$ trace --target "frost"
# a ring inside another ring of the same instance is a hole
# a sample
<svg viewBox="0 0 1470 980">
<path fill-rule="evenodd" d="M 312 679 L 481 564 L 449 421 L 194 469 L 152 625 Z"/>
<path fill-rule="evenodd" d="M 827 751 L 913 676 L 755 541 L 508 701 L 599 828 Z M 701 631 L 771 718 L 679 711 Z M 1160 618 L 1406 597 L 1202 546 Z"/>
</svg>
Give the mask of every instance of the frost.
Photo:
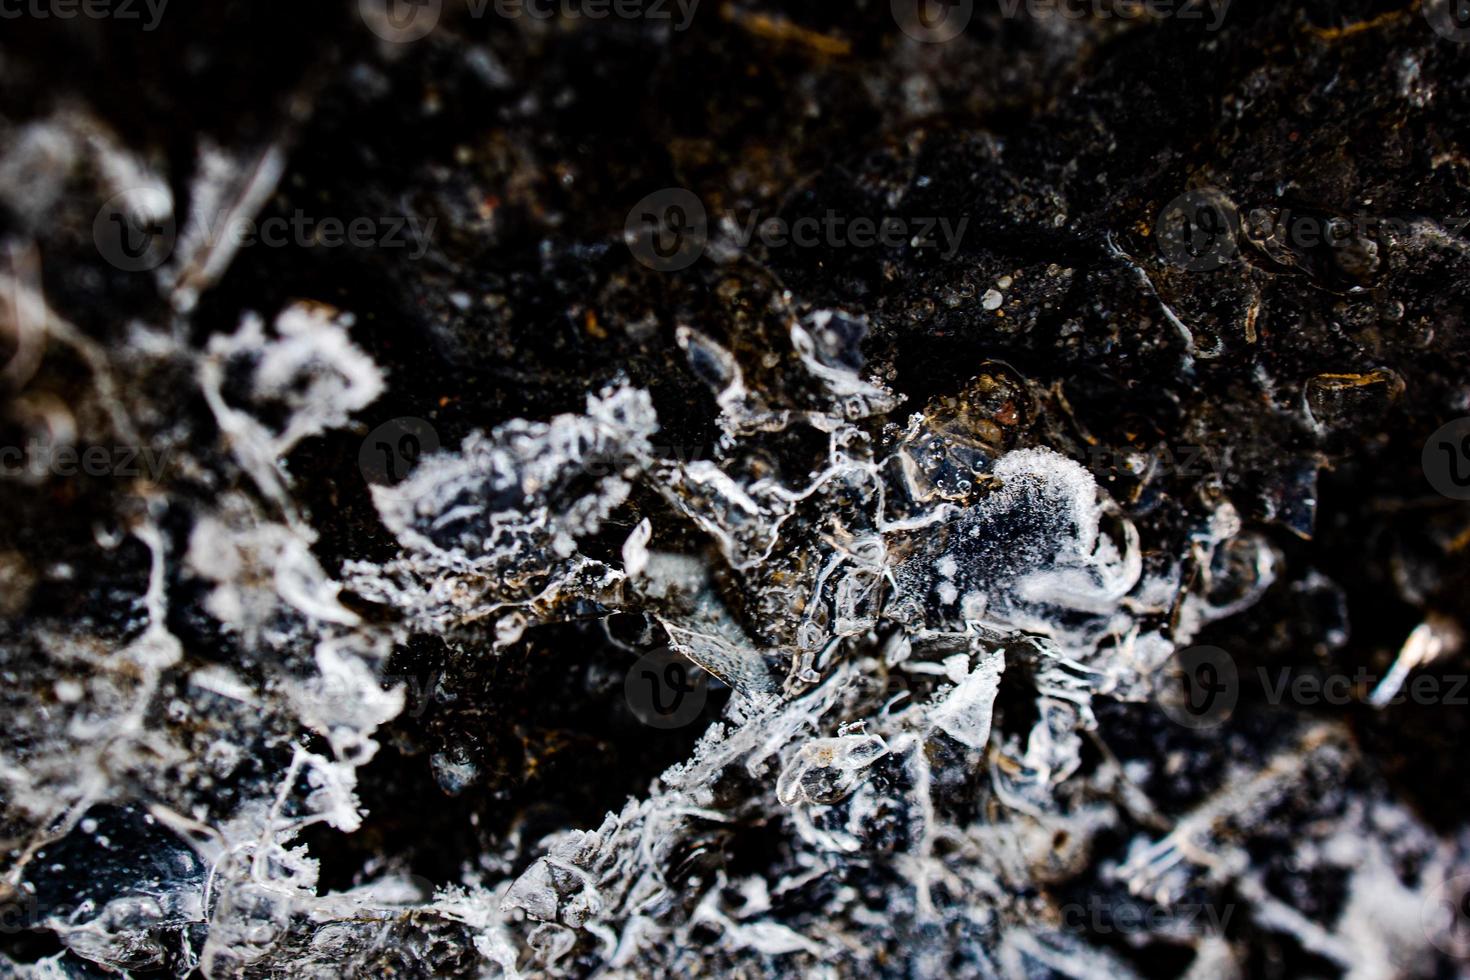
<svg viewBox="0 0 1470 980">
<path fill-rule="evenodd" d="M 1141 568 L 1136 534 L 1125 521 L 1122 548 L 1100 533 L 1102 510 L 1095 481 L 1078 464 L 1045 450 L 1020 450 L 1001 457 L 991 474 L 1000 486 L 973 507 L 959 512 L 896 572 L 902 588 L 920 606 L 929 595 L 948 618 L 930 624 L 936 627 L 961 628 L 966 613 L 977 616 L 979 622 L 1005 629 L 1019 628 L 1050 635 L 1057 634 L 1058 611 L 1065 610 L 1105 617 L 1119 610 L 1121 600 L 1137 583 Z M 1091 643 L 1095 630 L 1056 637 L 1078 652 Z M 967 608 L 959 607 L 962 594 Z"/>
<path fill-rule="evenodd" d="M 274 323 L 274 336 L 268 339 L 261 318 L 248 314 L 234 335 L 213 337 L 199 368 L 200 387 L 237 460 L 267 495 L 284 506 L 288 477 L 281 469 L 281 459 L 303 439 L 344 424 L 353 412 L 374 401 L 383 390 L 383 376 L 374 363 L 351 343 L 347 330 L 351 320 L 320 306 L 298 304 L 283 311 Z M 230 405 L 223 392 L 226 370 L 236 365 L 250 370 L 249 406 Z M 284 425 L 268 426 L 255 413 L 266 406 L 285 413 Z"/>
<path fill-rule="evenodd" d="M 630 487 L 622 475 L 623 466 L 646 464 L 657 421 L 646 392 L 624 387 L 588 398 L 586 415 L 561 415 L 546 423 L 512 422 L 488 434 L 471 434 L 457 452 L 441 452 L 424 458 L 404 482 L 392 487 L 373 486 L 374 501 L 385 525 L 395 534 L 408 556 L 382 567 L 350 562 L 348 572 L 360 593 L 395 606 L 434 631 L 494 615 L 506 626 L 508 639 L 517 637 L 531 617 L 547 614 L 558 601 L 575 594 L 604 599 L 625 574 L 577 555 L 577 538 L 597 532 L 605 518 L 627 498 Z"/>
<path fill-rule="evenodd" d="M 780 58 L 715 58 L 707 67 L 768 86 L 777 63 L 800 65 L 790 120 L 743 96 L 717 105 L 723 142 L 686 127 L 614 146 L 564 131 L 592 105 L 558 64 L 592 35 L 537 26 L 474 42 L 450 19 L 423 45 L 328 45 L 296 88 L 211 100 L 220 125 L 161 145 L 152 107 L 121 131 L 62 91 L 27 118 L 0 118 L 0 335 L 7 449 L 136 451 L 142 465 L 66 477 L 54 463 L 0 471 L 14 517 L 0 541 L 0 975 L 65 978 L 96 972 L 218 977 L 498 976 L 1129 977 L 1175 968 L 1192 980 L 1271 967 L 1370 977 L 1443 974 L 1470 952 L 1450 889 L 1470 871 L 1470 844 L 1436 796 L 1399 800 L 1408 773 L 1445 766 L 1435 740 L 1393 729 L 1413 681 L 1462 658 L 1463 529 L 1454 509 L 1401 491 L 1406 432 L 1461 408 L 1443 296 L 1396 297 L 1405 268 L 1453 273 L 1465 244 L 1426 218 L 1358 244 L 1376 279 L 1345 286 L 1320 275 L 1342 252 L 1242 248 L 1239 310 L 1135 247 L 1176 176 L 1225 180 L 1170 157 L 1128 187 L 1125 223 L 1089 155 L 1037 153 L 1029 123 L 997 139 L 965 125 L 990 96 L 963 75 L 975 30 L 950 55 L 736 3 L 706 26 Z M 691 268 L 637 266 L 616 245 L 622 192 L 654 179 L 697 182 L 711 222 L 729 232 L 747 208 L 797 220 L 832 203 L 899 213 L 1001 207 L 988 236 L 940 258 L 916 236 L 868 250 L 731 248 L 726 234 Z M 1157 700 L 1175 654 L 1236 616 L 1257 654 L 1336 668 L 1355 656 L 1384 668 L 1376 684 L 1353 687 L 1353 717 L 1271 703 L 1243 689 L 1237 713 L 1211 731 L 1175 724 Z M 422 208 L 450 229 L 426 251 L 238 247 L 244 221 L 309 204 L 388 216 Z M 1022 62 L 971 64 L 1022 86 L 1005 116 L 1030 112 L 1031 69 L 1098 49 L 1092 23 L 1018 32 Z M 401 411 L 445 438 L 387 486 L 353 466 L 364 435 Z M 699 677 L 687 725 L 645 730 L 634 689 L 656 656 Z M 108 213 L 178 233 L 161 265 L 138 275 L 102 253 Z M 1325 534 L 1362 523 L 1376 578 L 1312 566 L 1320 471 Z M 620 51 L 657 53 L 633 74 L 663 87 L 691 66 L 642 46 L 663 29 L 617 31 L 592 60 L 616 89 Z M 1116 141 L 1107 92 L 1090 83 L 1060 98 L 1103 150 Z M 1366 377 L 1422 362 L 1378 401 L 1311 397 L 1321 379 Z M 1390 637 L 1348 615 L 1380 582 L 1406 625 Z M 1275 82 L 1261 74 L 1227 99 L 1249 134 Z M 21 98 L 46 81 L 23 46 L 0 53 Z M 186 71 L 239 66 L 199 36 Z M 1208 474 L 1166 452 L 1180 439 L 1210 451 Z M 1093 898 L 1105 914 L 1149 910 L 1139 923 L 1077 918 Z M 423 135 L 432 158 L 404 167 L 404 132 Z M 329 163 L 344 138 L 361 142 L 347 171 Z M 941 113 L 952 81 L 976 104 Z M 1404 21 L 1388 18 L 1371 37 L 1397 44 Z M 857 124 L 865 149 L 840 152 Z"/>
<path fill-rule="evenodd" d="M 354 625 L 358 618 L 337 601 L 339 586 L 328 578 L 310 551 L 310 541 L 287 526 L 265 522 L 242 497 L 221 500 L 220 515 L 203 518 L 192 531 L 185 560 L 192 573 L 216 585 L 206 601 L 208 610 L 220 621 L 253 636 L 273 622 L 282 599 L 305 617 L 342 625 Z M 254 584 L 268 581 L 268 588 Z"/>
</svg>

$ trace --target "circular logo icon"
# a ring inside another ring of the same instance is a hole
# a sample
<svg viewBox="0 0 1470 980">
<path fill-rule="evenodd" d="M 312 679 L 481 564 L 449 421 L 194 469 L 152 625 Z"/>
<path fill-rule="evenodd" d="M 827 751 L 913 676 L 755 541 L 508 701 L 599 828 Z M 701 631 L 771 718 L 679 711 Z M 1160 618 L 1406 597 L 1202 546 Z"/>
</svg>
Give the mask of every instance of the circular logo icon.
<svg viewBox="0 0 1470 980">
<path fill-rule="evenodd" d="M 1450 422 L 1441 427 L 1426 441 L 1422 453 L 1421 462 L 1426 479 L 1435 490 L 1444 496 L 1458 500 L 1470 500 L 1470 416 Z"/>
<path fill-rule="evenodd" d="M 973 15 L 974 0 L 891 0 L 891 7 L 894 18 L 903 33 L 915 40 L 925 43 L 943 43 L 958 37 L 968 25 Z"/>
<path fill-rule="evenodd" d="M 421 457 L 440 449 L 440 442 L 436 431 L 428 421 L 414 417 L 394 418 L 375 428 L 364 440 L 359 451 L 359 464 L 362 474 L 368 483 L 382 487 L 394 487 L 403 481 Z"/>
<path fill-rule="evenodd" d="M 1432 28 L 1443 37 L 1458 43 L 1470 42 L 1470 0 L 1425 0 L 1422 6 L 1423 13 Z"/>
<path fill-rule="evenodd" d="M 442 0 L 359 0 L 359 10 L 364 22 L 371 31 L 383 40 L 395 43 L 407 43 L 421 39 L 430 33 L 438 23 L 442 12 Z"/>
<path fill-rule="evenodd" d="M 699 198 L 686 189 L 675 187 L 657 191 L 645 197 L 629 212 L 624 229 L 624 239 L 636 259 L 646 267 L 662 272 L 678 271 L 690 267 L 701 256 L 708 241 L 707 214 Z"/>
<path fill-rule="evenodd" d="M 659 647 L 645 654 L 630 668 L 625 678 L 625 696 L 630 709 L 643 724 L 660 729 L 680 728 L 692 722 L 701 712 L 707 700 L 709 674 L 669 647 Z"/>
<path fill-rule="evenodd" d="M 1439 950 L 1457 959 L 1470 959 L 1470 875 L 1461 875 L 1449 879 L 1432 889 L 1421 907 L 1420 920 L 1425 938 Z"/>
<path fill-rule="evenodd" d="M 1192 729 L 1209 729 L 1224 723 L 1233 712 L 1239 698 L 1239 677 L 1232 657 L 1225 650 L 1210 646 L 1195 646 L 1175 653 L 1164 666 L 1156 682 L 1155 698 L 1161 710 L 1174 722 Z"/>
<path fill-rule="evenodd" d="M 162 265 L 172 252 L 176 242 L 177 230 L 170 202 L 164 192 L 151 188 L 139 188 L 117 194 L 104 203 L 95 218 L 93 229 L 94 241 L 102 257 L 114 267 L 130 272 L 149 271 Z M 160 218 L 150 218 L 145 215 L 167 215 Z"/>
<path fill-rule="evenodd" d="M 1167 262 L 1187 271 L 1213 271 L 1228 263 L 1235 256 L 1238 246 L 1239 215 L 1235 207 L 1228 197 L 1218 190 L 1208 188 L 1190 191 L 1175 198 L 1159 213 L 1155 228 L 1155 236 L 1160 252 Z"/>
</svg>

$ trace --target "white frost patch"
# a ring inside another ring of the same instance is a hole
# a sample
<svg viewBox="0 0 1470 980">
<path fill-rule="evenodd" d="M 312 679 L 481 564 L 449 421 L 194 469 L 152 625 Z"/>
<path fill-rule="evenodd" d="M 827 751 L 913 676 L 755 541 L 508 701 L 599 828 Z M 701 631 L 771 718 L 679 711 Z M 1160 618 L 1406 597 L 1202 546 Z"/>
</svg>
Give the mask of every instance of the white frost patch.
<svg viewBox="0 0 1470 980">
<path fill-rule="evenodd" d="M 359 618 L 336 600 L 340 586 L 326 575 L 310 550 L 310 542 L 288 526 L 263 521 L 245 499 L 232 495 L 223 499 L 219 516 L 202 517 L 192 531 L 185 559 L 187 569 L 200 578 L 216 584 L 204 607 L 225 626 L 249 635 L 271 624 L 281 600 L 315 620 L 342 625 L 355 625 Z"/>
<path fill-rule="evenodd" d="M 303 724 L 323 734 L 331 744 L 335 757 L 365 764 L 376 752 L 377 745 L 367 736 L 375 729 L 398 715 L 405 705 L 402 686 L 384 690 L 379 684 L 376 672 L 361 659 L 345 651 L 341 642 L 324 639 L 316 648 L 315 657 L 319 674 L 303 683 L 287 681 L 286 694 Z"/>
<path fill-rule="evenodd" d="M 1047 449 L 1022 449 L 1005 454 L 993 467 L 997 488 L 971 507 L 956 512 L 948 521 L 915 537 L 915 553 L 898 568 L 898 617 L 909 622 L 924 617 L 930 627 L 965 629 L 967 622 L 1007 631 L 1019 629 L 1053 636 L 1075 656 L 1088 651 L 1115 625 L 1123 599 L 1139 581 L 1142 559 L 1136 532 L 1130 522 L 1120 519 L 1122 544 L 1101 533 L 1105 501 L 1091 474 L 1078 463 Z M 1058 609 L 1098 617 L 1091 625 L 1060 636 Z M 939 621 L 918 599 L 932 595 L 940 605 Z"/>
<path fill-rule="evenodd" d="M 248 314 L 233 335 L 213 337 L 199 367 L 199 385 L 237 462 L 282 509 L 291 512 L 285 488 L 288 482 L 282 458 L 303 439 L 346 424 L 352 414 L 374 401 L 384 389 L 384 377 L 373 361 L 353 345 L 347 331 L 353 319 L 318 304 L 299 303 L 285 309 L 275 320 L 275 337 L 267 338 L 261 318 Z M 247 407 L 227 403 L 224 393 L 226 374 L 232 365 L 252 365 Z M 249 410 L 269 405 L 285 410 L 285 422 L 276 432 Z"/>
<path fill-rule="evenodd" d="M 625 387 L 589 397 L 586 415 L 562 414 L 545 423 L 514 420 L 487 434 L 473 433 L 456 452 L 440 452 L 421 460 L 406 482 L 395 486 L 372 486 L 373 500 L 384 523 L 408 550 L 479 563 L 513 561 L 532 548 L 551 548 L 559 558 L 570 557 L 576 550 L 575 535 L 595 532 L 603 518 L 626 499 L 630 485 L 618 475 L 620 460 L 646 460 L 650 452 L 649 439 L 658 427 L 647 391 Z M 591 488 L 576 481 L 591 477 Z"/>
<path fill-rule="evenodd" d="M 998 495 L 1003 506 L 1008 502 L 1014 507 L 1018 495 L 1024 494 L 1031 498 L 1044 500 L 1047 506 L 1055 508 L 1067 516 L 1077 529 L 1075 551 L 1083 556 L 1090 551 L 1097 537 L 1101 509 L 1097 484 L 1091 473 L 1080 464 L 1048 448 L 1018 449 L 1005 455 L 997 462 L 992 475 L 1004 484 Z"/>
<path fill-rule="evenodd" d="M 588 397 L 586 414 L 562 414 L 545 421 L 513 420 L 487 433 L 472 432 L 457 451 L 441 451 L 421 458 L 406 480 L 394 486 L 375 485 L 370 489 L 380 518 L 401 544 L 403 556 L 387 563 L 349 561 L 343 569 L 354 591 L 366 598 L 398 607 L 417 628 L 440 632 L 458 623 L 491 619 L 500 645 L 512 642 L 565 591 L 606 603 L 627 578 L 621 569 L 579 554 L 578 537 L 597 532 L 608 515 L 628 498 L 631 478 L 648 467 L 658 423 L 648 392 L 622 384 Z M 636 529 L 628 554 L 639 574 L 637 533 Z"/>
</svg>

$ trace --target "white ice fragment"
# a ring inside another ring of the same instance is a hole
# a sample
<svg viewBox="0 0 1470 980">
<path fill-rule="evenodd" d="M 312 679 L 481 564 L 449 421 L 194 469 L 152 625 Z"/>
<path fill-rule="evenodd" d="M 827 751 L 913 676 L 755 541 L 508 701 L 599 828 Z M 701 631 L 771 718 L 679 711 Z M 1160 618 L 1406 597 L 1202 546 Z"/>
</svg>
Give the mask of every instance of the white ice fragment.
<svg viewBox="0 0 1470 980">
<path fill-rule="evenodd" d="M 748 924 L 736 924 L 728 935 L 733 945 L 751 948 L 759 953 L 772 956 L 798 952 L 820 953 L 820 947 L 792 929 L 775 922 L 765 921 Z"/>
<path fill-rule="evenodd" d="M 1001 650 L 983 650 L 975 667 L 948 695 L 934 710 L 931 718 L 934 726 L 971 749 L 982 749 L 989 739 L 993 709 L 1005 663 Z"/>
<path fill-rule="evenodd" d="M 621 551 L 625 573 L 630 579 L 638 577 L 646 567 L 649 559 L 647 544 L 651 538 L 652 530 L 651 521 L 645 517 L 633 530 L 626 539 Z"/>
<path fill-rule="evenodd" d="M 1432 614 L 1409 634 L 1389 672 L 1370 695 L 1369 702 L 1376 708 L 1381 708 L 1391 703 L 1412 671 L 1417 667 L 1431 662 L 1445 654 L 1456 652 L 1463 641 L 1458 625 L 1447 617 Z"/>
<path fill-rule="evenodd" d="M 831 803 L 850 795 L 860 781 L 861 773 L 889 751 L 887 744 L 881 737 L 873 735 L 849 735 L 833 738 L 821 738 L 810 741 L 801 747 L 787 764 L 777 779 L 777 798 L 788 807 L 800 802 Z"/>
<path fill-rule="evenodd" d="M 864 380 L 850 367 L 825 363 L 817 355 L 817 344 L 813 334 L 823 332 L 836 315 L 830 310 L 819 310 L 810 316 L 807 326 L 797 322 L 791 323 L 790 334 L 794 349 L 808 371 L 822 381 L 848 418 L 857 418 L 888 411 L 896 407 L 899 401 L 888 388 Z"/>
</svg>

